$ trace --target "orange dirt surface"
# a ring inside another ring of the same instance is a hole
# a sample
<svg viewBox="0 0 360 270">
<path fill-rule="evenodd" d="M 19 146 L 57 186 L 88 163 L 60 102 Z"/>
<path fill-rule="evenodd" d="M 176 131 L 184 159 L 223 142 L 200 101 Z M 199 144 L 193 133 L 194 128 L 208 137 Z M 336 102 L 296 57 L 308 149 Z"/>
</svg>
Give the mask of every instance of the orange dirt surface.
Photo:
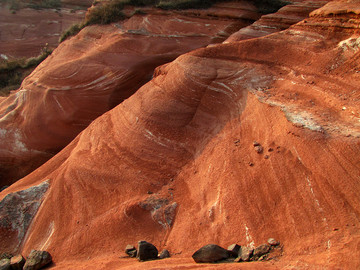
<svg viewBox="0 0 360 270">
<path fill-rule="evenodd" d="M 54 260 L 53 269 L 341 269 L 360 269 L 360 99 L 360 45 L 359 15 L 351 9 L 357 1 L 335 1 L 310 13 L 309 17 L 286 30 L 261 37 L 209 46 L 182 55 L 172 62 L 156 68 L 152 79 L 120 104 L 96 119 L 65 148 L 42 166 L 0 193 L 1 200 L 8 194 L 37 185 L 47 180 L 50 186 L 38 211 L 21 243 L 20 253 L 27 255 L 32 248 L 50 251 Z M 190 256 L 203 245 L 213 243 L 226 247 L 233 243 L 254 246 L 264 243 L 270 237 L 280 240 L 284 254 L 267 262 L 232 264 L 195 264 Z M 160 250 L 166 247 L 174 256 L 170 259 L 141 263 L 134 259 L 122 258 L 126 244 L 136 244 L 140 239 L 152 242 Z M 62 78 L 71 81 L 77 69 L 75 60 L 73 69 L 50 66 L 52 60 L 70 44 L 91 38 L 84 30 L 80 35 L 65 43 L 54 56 L 42 64 L 37 70 L 54 70 L 53 88 L 63 88 Z M 90 29 L 93 47 L 100 46 L 101 34 Z M 1 252 L 6 251 L 6 230 L 2 229 L 0 234 Z M 332 14 L 328 9 L 342 3 L 343 12 Z M 255 151 L 254 140 L 262 145 L 264 151 Z M 24 84 L 31 82 L 37 73 L 33 73 Z M 89 69 L 94 78 L 103 77 Z"/>
<path fill-rule="evenodd" d="M 156 67 L 173 60 L 181 54 L 207 45 L 224 41 L 229 35 L 257 19 L 255 6 L 240 3 L 236 9 L 242 18 L 229 18 L 223 14 L 215 17 L 216 9 L 212 10 L 207 17 L 187 15 L 180 12 L 168 12 L 149 9 L 145 15 L 135 15 L 125 21 L 104 26 L 91 26 L 84 29 L 75 37 L 60 44 L 56 50 L 24 80 L 19 90 L 11 94 L 8 98 L 0 100 L 0 135 L 2 139 L 0 143 L 0 181 L 2 185 L 9 184 L 31 172 L 63 148 L 96 118 L 128 98 L 141 86 L 150 80 Z"/>
</svg>

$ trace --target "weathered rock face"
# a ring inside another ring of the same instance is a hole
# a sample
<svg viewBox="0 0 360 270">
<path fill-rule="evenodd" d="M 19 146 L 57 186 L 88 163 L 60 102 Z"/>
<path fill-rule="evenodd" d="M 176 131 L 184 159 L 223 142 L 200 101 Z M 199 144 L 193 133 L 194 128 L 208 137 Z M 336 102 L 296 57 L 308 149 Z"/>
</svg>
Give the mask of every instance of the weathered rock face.
<svg viewBox="0 0 360 270">
<path fill-rule="evenodd" d="M 61 152 L 37 170 L 3 191 L 1 196 L 38 184 L 43 179 L 52 178 L 45 203 L 41 206 L 23 243 L 24 254 L 37 247 L 45 247 L 53 254 L 57 269 L 67 269 L 65 260 L 82 258 L 84 264 L 90 255 L 96 261 L 96 256 L 124 252 L 118 242 L 133 243 L 138 239 L 148 239 L 161 249 L 165 245 L 175 254 L 182 252 L 181 256 L 191 256 L 195 247 L 212 241 L 225 246 L 243 239 L 249 247 L 259 244 L 270 236 L 280 240 L 287 252 L 273 267 L 326 267 L 358 269 L 360 261 L 347 255 L 358 251 L 360 239 L 360 188 L 358 178 L 360 174 L 359 113 L 360 108 L 358 27 L 359 19 L 350 2 L 341 2 L 343 10 L 331 15 L 331 5 L 311 13 L 310 17 L 287 30 L 267 36 L 200 49 L 181 56 L 169 64 L 157 68 L 152 80 L 115 108 L 98 118 Z M 141 207 L 150 197 L 148 191 L 163 199 L 177 203 L 176 214 L 170 226 L 164 227 L 152 217 L 153 208 Z M 263 148 L 262 154 L 254 151 L 253 141 L 258 141 Z"/>
<path fill-rule="evenodd" d="M 96 118 L 131 96 L 142 85 L 151 79 L 155 67 L 173 60 L 181 54 L 212 43 L 221 42 L 234 32 L 258 18 L 255 7 L 246 3 L 238 6 L 236 16 L 217 14 L 224 11 L 220 8 L 209 11 L 208 16 L 198 16 L 149 9 L 147 15 L 136 15 L 125 21 L 105 26 L 93 26 L 85 28 L 79 35 L 63 43 L 28 77 L 24 80 L 20 90 L 0 102 L 0 182 L 4 185 L 9 184 L 35 169 L 64 147 Z"/>
<path fill-rule="evenodd" d="M 41 204 L 43 197 L 49 186 L 49 182 L 46 181 L 36 186 L 33 186 L 27 189 L 6 195 L 0 202 L 0 232 L 1 230 L 0 239 L 2 253 L 3 252 L 17 253 L 29 226 L 33 218 L 36 214 Z"/>
</svg>

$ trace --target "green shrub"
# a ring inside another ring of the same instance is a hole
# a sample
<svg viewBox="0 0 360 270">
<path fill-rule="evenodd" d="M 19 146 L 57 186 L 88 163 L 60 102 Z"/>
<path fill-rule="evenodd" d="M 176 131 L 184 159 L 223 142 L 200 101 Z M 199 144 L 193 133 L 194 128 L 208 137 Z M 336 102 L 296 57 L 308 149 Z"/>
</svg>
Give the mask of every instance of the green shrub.
<svg viewBox="0 0 360 270">
<path fill-rule="evenodd" d="M 39 10 L 40 9 L 57 9 L 61 8 L 61 1 L 59 0 L 41 0 L 40 2 L 38 1 L 30 1 L 30 2 L 27 6 L 27 7 Z"/>
<path fill-rule="evenodd" d="M 73 36 L 80 32 L 81 29 L 85 27 L 82 23 L 77 23 L 79 24 L 74 24 L 69 27 L 68 29 L 63 32 L 59 39 L 59 43 L 60 43 L 67 39 L 68 37 Z"/>
<path fill-rule="evenodd" d="M 188 9 L 193 9 L 191 8 L 199 9 L 208 8 L 217 1 L 207 0 L 160 0 L 160 2 L 155 6 L 162 9 L 170 10 L 175 9 L 175 10 Z"/>
<path fill-rule="evenodd" d="M 40 55 L 36 57 L 32 57 L 27 59 L 23 58 L 11 60 L 9 61 L 5 61 L 0 64 L 0 96 L 4 96 L 9 94 L 10 90 L 14 90 L 19 88 L 24 78 L 30 74 L 35 68 L 37 66 L 49 55 L 52 51 L 45 47 Z"/>
<path fill-rule="evenodd" d="M 121 20 L 125 19 L 127 17 L 123 14 L 122 9 L 123 9 L 125 5 L 123 1 L 115 0 L 117 1 L 112 1 L 107 4 L 100 6 L 94 8 L 90 10 L 86 17 L 84 25 L 103 24 L 107 24 Z"/>
</svg>

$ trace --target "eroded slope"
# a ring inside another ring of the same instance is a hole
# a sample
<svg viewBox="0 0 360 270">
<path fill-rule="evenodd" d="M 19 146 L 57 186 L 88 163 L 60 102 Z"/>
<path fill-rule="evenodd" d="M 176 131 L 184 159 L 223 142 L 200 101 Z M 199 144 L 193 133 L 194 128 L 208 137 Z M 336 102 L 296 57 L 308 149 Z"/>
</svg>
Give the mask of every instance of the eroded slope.
<svg viewBox="0 0 360 270">
<path fill-rule="evenodd" d="M 128 267 L 134 269 L 143 265 L 117 258 L 127 244 L 145 239 L 178 255 L 173 259 L 185 267 L 196 267 L 185 259 L 201 246 L 211 242 L 226 246 L 234 242 L 250 245 L 262 244 L 269 236 L 279 239 L 284 246 L 284 253 L 280 260 L 244 267 L 265 268 L 311 268 L 328 267 L 354 269 L 359 268 L 360 260 L 347 254 L 359 254 L 360 185 L 359 101 L 358 47 L 357 45 L 359 16 L 349 8 L 335 16 L 327 11 L 332 4 L 311 14 L 309 18 L 285 31 L 259 38 L 208 47 L 181 56 L 171 63 L 157 68 L 153 79 L 121 104 L 97 119 L 61 152 L 44 165 L 3 192 L 2 197 L 9 193 L 24 189 L 49 179 L 50 187 L 23 243 L 23 253 L 27 254 L 32 249 L 47 249 L 53 256 L 58 269 L 71 269 L 71 261 L 76 261 L 80 268 L 99 263 L 99 269 Z M 263 145 L 263 152 L 255 151 L 253 141 Z M 162 263 L 152 262 L 149 267 L 159 267 Z M 169 263 L 166 267 L 177 268 L 177 264 Z"/>
</svg>

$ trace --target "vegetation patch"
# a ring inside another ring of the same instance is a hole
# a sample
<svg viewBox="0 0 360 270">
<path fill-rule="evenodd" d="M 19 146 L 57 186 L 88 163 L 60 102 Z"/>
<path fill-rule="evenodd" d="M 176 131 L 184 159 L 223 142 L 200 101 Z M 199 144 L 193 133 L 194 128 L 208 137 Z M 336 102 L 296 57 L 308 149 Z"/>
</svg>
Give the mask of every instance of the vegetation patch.
<svg viewBox="0 0 360 270">
<path fill-rule="evenodd" d="M 41 62 L 47 58 L 47 56 L 51 54 L 52 50 L 48 49 L 49 48 L 44 48 L 42 52 L 39 56 L 35 57 L 15 59 L 11 60 L 5 60 L 0 63 L 0 96 L 5 96 L 9 95 L 10 91 L 18 89 L 21 85 L 23 79 L 31 73 Z"/>
</svg>

